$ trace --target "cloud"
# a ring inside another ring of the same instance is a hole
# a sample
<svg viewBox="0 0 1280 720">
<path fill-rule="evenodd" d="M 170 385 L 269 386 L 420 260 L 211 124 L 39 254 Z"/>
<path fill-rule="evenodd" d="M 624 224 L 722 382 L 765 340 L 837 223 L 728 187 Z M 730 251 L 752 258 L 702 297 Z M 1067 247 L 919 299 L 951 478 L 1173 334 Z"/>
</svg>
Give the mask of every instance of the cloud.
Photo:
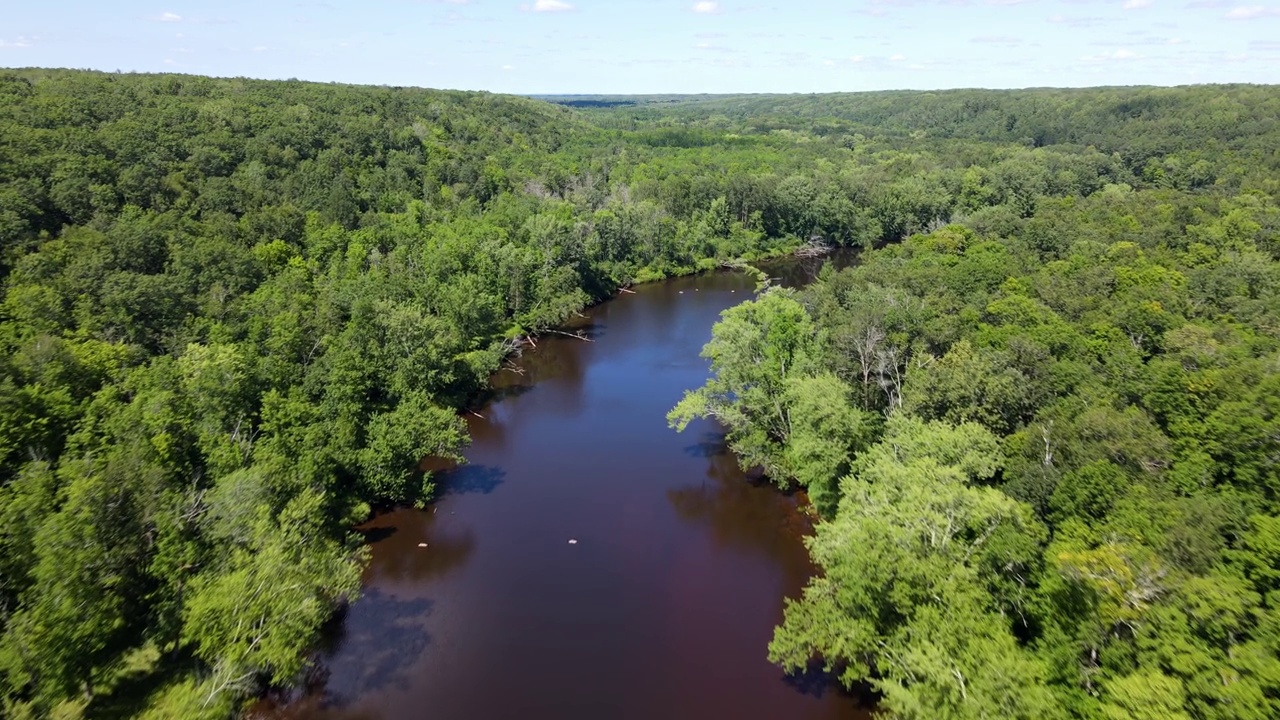
<svg viewBox="0 0 1280 720">
<path fill-rule="evenodd" d="M 15 40 L 11 41 L 0 39 L 0 48 L 27 48 L 32 46 L 32 42 L 35 38 L 34 37 L 18 36 Z"/>
<path fill-rule="evenodd" d="M 1061 24 L 1078 28 L 1085 28 L 1097 26 L 1105 23 L 1106 19 L 1099 16 L 1066 16 L 1058 14 L 1050 17 L 1049 22 L 1056 24 Z"/>
<path fill-rule="evenodd" d="M 1280 16 L 1280 9 L 1261 6 L 1239 6 L 1230 10 L 1224 17 L 1231 20 L 1247 20 L 1275 16 Z"/>
<path fill-rule="evenodd" d="M 707 41 L 699 41 L 694 46 L 695 49 L 706 52 L 733 53 L 734 51 L 722 45 Z"/>
<path fill-rule="evenodd" d="M 851 62 L 855 63 L 859 63 L 863 62 L 866 58 L 862 55 L 855 55 L 850 58 Z"/>
<path fill-rule="evenodd" d="M 1121 48 L 1116 50 L 1108 52 L 1103 52 L 1095 55 L 1083 56 L 1081 60 L 1089 62 L 1126 61 L 1143 57 L 1130 49 Z"/>
<path fill-rule="evenodd" d="M 699 2 L 695 2 L 692 7 L 692 12 L 703 14 L 715 14 L 720 12 L 720 8 L 719 3 L 713 0 L 700 0 Z"/>
<path fill-rule="evenodd" d="M 504 71 L 511 71 L 515 69 L 513 65 L 507 64 L 500 67 Z"/>
<path fill-rule="evenodd" d="M 154 21 L 161 22 L 173 23 L 180 22 L 183 20 L 182 16 L 166 10 L 159 15 L 152 18 Z"/>
<path fill-rule="evenodd" d="M 536 0 L 531 8 L 535 12 L 560 12 L 573 10 L 574 6 L 569 3 L 562 0 Z"/>
<path fill-rule="evenodd" d="M 1009 46 L 1022 44 L 1024 41 L 1020 38 L 1012 36 L 988 35 L 974 37 L 970 39 L 970 43 L 981 44 L 1004 45 Z"/>
<path fill-rule="evenodd" d="M 897 62 L 905 60 L 906 56 L 902 54 L 895 54 L 887 58 L 893 62 Z"/>
<path fill-rule="evenodd" d="M 1280 41 L 1272 40 L 1255 40 L 1250 42 L 1249 46 L 1251 50 L 1266 51 L 1280 51 Z"/>
<path fill-rule="evenodd" d="M 1123 10 L 1132 10 L 1148 8 L 1153 4 L 1153 0 L 1127 0 L 1123 5 Z"/>
</svg>

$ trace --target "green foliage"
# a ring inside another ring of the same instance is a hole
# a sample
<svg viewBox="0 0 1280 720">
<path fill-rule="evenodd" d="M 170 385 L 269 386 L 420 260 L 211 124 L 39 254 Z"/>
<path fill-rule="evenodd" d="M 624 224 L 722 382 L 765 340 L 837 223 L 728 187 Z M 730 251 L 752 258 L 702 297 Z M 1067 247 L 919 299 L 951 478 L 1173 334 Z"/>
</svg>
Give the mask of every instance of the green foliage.
<svg viewBox="0 0 1280 720">
<path fill-rule="evenodd" d="M 849 679 L 870 681 L 899 717 L 1265 717 L 1277 714 L 1280 569 L 1277 456 L 1280 219 L 1275 88 L 1262 86 L 635 99 L 578 112 L 530 99 L 463 92 L 22 69 L 0 73 L 0 689 L 6 717 L 103 717 L 134 684 L 156 689 L 134 708 L 145 717 L 224 717 L 263 683 L 292 683 L 323 620 L 356 592 L 363 556 L 349 530 L 376 505 L 425 502 L 433 488 L 417 470 L 423 455 L 456 457 L 466 438 L 456 411 L 477 396 L 512 344 L 631 284 L 789 252 L 813 239 L 866 248 L 863 264 L 800 293 L 774 289 L 723 316 L 706 351 L 715 374 L 669 415 L 678 428 L 701 416 L 722 421 L 743 464 L 803 488 L 824 518 L 811 549 L 825 572 L 789 610 L 770 654 L 793 670 L 819 656 Z"/>
<path fill-rule="evenodd" d="M 373 501 L 416 500 L 422 502 L 432 493 L 429 479 L 425 479 L 418 490 L 408 486 L 413 474 L 414 464 L 427 456 L 446 456 L 456 461 L 463 459 L 455 450 L 465 442 L 465 427 L 461 419 L 449 410 L 433 405 L 425 394 L 419 392 L 402 399 L 392 411 L 374 415 L 368 421 L 366 445 L 361 454 L 360 463 L 363 470 L 361 481 L 367 487 L 361 495 Z"/>
<path fill-rule="evenodd" d="M 859 456 L 852 474 L 842 483 L 843 496 L 835 518 L 820 525 L 809 549 L 823 572 L 808 585 L 801 600 L 788 603 L 786 618 L 770 647 L 771 658 L 789 669 L 802 669 L 815 653 L 848 684 L 871 681 L 885 694 L 884 707 L 898 716 L 923 718 L 939 712 L 956 717 L 1040 717 L 1053 710 L 1053 701 L 1044 681 L 1046 673 L 1015 641 L 1005 608 L 1022 611 L 1025 578 L 1034 568 L 1043 531 L 1027 508 L 994 489 L 973 484 L 994 474 L 999 463 L 996 439 L 977 425 L 952 426 L 893 415 L 880 442 Z"/>
<path fill-rule="evenodd" d="M 847 468 L 854 451 L 866 443 L 875 427 L 874 417 L 848 404 L 853 390 L 832 373 L 816 372 L 817 349 L 821 342 L 808 315 L 791 291 L 772 287 L 755 299 L 724 312 L 702 354 L 711 361 L 712 377 L 703 388 L 689 392 L 667 416 L 671 426 L 682 432 L 694 418 L 713 418 L 725 426 L 729 443 L 744 468 L 760 467 L 777 483 L 784 486 L 793 481 L 806 488 L 821 512 L 833 512 L 837 498 L 836 480 Z"/>
<path fill-rule="evenodd" d="M 276 684 L 296 679 L 305 659 L 296 650 L 312 644 L 333 603 L 352 599 L 358 590 L 362 553 L 349 551 L 323 533 L 323 496 L 307 491 L 292 500 L 274 520 L 260 506 L 244 540 L 223 549 L 223 560 L 193 579 L 190 598 L 184 606 L 183 639 L 195 647 L 196 653 L 223 675 L 225 684 L 243 683 L 258 673 L 268 674 Z M 234 522 L 233 533 L 243 527 L 245 513 L 223 512 L 211 518 L 211 523 Z"/>
<path fill-rule="evenodd" d="M 1276 163 L 1258 153 L 1277 128 L 1265 115 L 1278 102 L 1274 87 L 1224 88 L 1227 114 L 1203 105 L 1199 122 L 1184 113 L 1209 97 L 1189 89 L 912 93 L 777 99 L 728 97 L 590 110 L 591 116 L 704 127 L 736 123 L 743 137 L 780 142 L 797 134 L 850 151 L 840 177 L 845 191 L 895 242 L 865 253 L 860 267 L 823 275 L 798 296 L 813 324 L 804 381 L 846 383 L 814 393 L 843 403 L 744 402 L 734 383 L 735 360 L 748 372 L 754 347 L 716 332 L 714 378 L 675 409 L 672 420 L 711 414 L 729 427 L 734 445 L 748 465 L 767 455 L 776 480 L 812 466 L 811 497 L 823 515 L 809 549 L 821 572 L 788 607 L 769 652 L 789 672 L 819 663 L 849 685 L 870 685 L 889 717 L 1261 718 L 1275 716 L 1280 660 L 1275 604 L 1280 596 L 1280 484 L 1274 471 L 1277 391 Z M 792 204 L 818 206 L 821 180 L 784 179 L 777 186 Z M 862 151 L 910 172 L 877 177 L 857 161 Z M 826 431 L 801 433 L 796 419 L 816 410 Z M 888 416 L 884 424 L 840 412 L 839 405 Z M 789 409 L 791 433 L 768 430 Z"/>
</svg>

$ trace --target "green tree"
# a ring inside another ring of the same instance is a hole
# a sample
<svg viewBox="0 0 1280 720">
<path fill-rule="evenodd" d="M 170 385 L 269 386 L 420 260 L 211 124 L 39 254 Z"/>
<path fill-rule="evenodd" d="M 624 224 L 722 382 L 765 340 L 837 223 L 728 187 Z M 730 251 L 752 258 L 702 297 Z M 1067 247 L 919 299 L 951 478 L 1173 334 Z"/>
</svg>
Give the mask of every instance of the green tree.
<svg viewBox="0 0 1280 720">
<path fill-rule="evenodd" d="M 787 403 L 788 381 L 811 373 L 819 353 L 819 339 L 811 319 L 792 292 L 775 288 L 765 292 L 757 299 L 725 311 L 712 330 L 712 339 L 703 349 L 703 356 L 710 360 L 713 376 L 703 388 L 689 392 L 667 416 L 672 427 L 682 431 L 696 417 L 711 417 L 726 426 L 730 445 L 744 468 L 761 467 L 780 484 L 791 480 L 783 449 L 793 432 L 792 419 Z"/>
</svg>

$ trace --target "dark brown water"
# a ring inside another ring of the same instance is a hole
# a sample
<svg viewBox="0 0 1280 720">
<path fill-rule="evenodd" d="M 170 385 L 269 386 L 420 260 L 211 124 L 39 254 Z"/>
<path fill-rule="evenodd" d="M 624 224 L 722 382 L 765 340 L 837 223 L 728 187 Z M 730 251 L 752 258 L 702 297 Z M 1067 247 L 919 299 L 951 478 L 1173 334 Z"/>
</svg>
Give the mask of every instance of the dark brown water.
<svg viewBox="0 0 1280 720">
<path fill-rule="evenodd" d="M 502 372 L 494 379 L 501 397 L 468 421 L 473 439 L 466 466 L 441 476 L 442 497 L 425 511 L 398 511 L 379 516 L 367 525 L 373 553 L 362 598 L 348 610 L 322 659 L 328 679 L 284 709 L 261 709 L 260 717 L 344 720 L 538 718 L 866 718 L 870 713 L 821 678 L 791 681 L 764 657 L 773 628 L 781 620 L 783 597 L 797 595 L 812 570 L 801 540 L 809 525 L 793 499 L 745 479 L 711 423 L 695 423 L 681 435 L 667 428 L 664 416 L 686 389 L 701 385 L 708 371 L 699 353 L 721 311 L 750 297 L 753 281 L 739 274 L 719 274 L 646 285 L 591 310 L 580 326 L 595 342 L 546 337 L 519 362 L 525 374 Z"/>
</svg>

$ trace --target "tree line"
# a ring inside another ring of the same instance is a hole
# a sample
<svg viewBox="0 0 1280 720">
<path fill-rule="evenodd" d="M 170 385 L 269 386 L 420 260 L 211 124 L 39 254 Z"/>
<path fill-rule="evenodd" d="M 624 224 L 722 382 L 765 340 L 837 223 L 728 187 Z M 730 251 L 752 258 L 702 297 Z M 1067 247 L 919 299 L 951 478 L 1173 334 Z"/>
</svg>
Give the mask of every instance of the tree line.
<svg viewBox="0 0 1280 720">
<path fill-rule="evenodd" d="M 1121 647 L 1148 647 L 1107 625 L 1075 708 L 1120 687 L 1165 692 L 1175 679 L 1190 704 L 1220 655 L 1253 658 L 1240 677 L 1267 672 L 1266 619 L 1266 546 L 1268 427 L 1243 410 L 1266 407 L 1273 333 L 1270 286 L 1276 227 L 1274 158 L 1246 133 L 1205 122 L 1187 144 L 1188 126 L 1233 111 L 1239 126 L 1274 138 L 1274 127 L 1241 111 L 1275 99 L 1269 88 L 1177 89 L 1165 135 L 1129 153 L 1117 144 L 1037 144 L 971 127 L 923 134 L 889 119 L 840 119 L 842 102 L 800 99 L 728 114 L 709 100 L 574 110 L 519 97 L 415 89 L 46 70 L 0 72 L 0 712 L 5 718 L 226 717 L 262 687 L 296 682 L 325 620 L 356 595 L 366 552 L 353 528 L 376 507 L 429 502 L 433 478 L 417 469 L 423 456 L 457 457 L 467 438 L 457 412 L 485 392 L 488 376 L 521 341 L 629 284 L 785 253 L 817 236 L 837 245 L 880 246 L 865 266 L 796 298 L 774 290 L 725 321 L 762 338 L 758 368 L 720 373 L 699 407 L 740 430 L 738 450 L 785 482 L 800 482 L 828 517 L 813 547 L 830 584 L 896 609 L 874 637 L 928 655 L 915 609 L 934 585 L 874 597 L 836 568 L 858 519 L 843 508 L 874 505 L 907 520 L 909 502 L 854 503 L 850 483 L 865 482 L 865 494 L 912 492 L 943 503 L 933 486 L 946 482 L 958 508 L 980 505 L 993 534 L 970 555 L 946 541 L 974 574 L 953 581 L 972 626 L 981 630 L 1054 693 L 1075 685 L 1065 658 L 1085 640 L 1052 603 L 1089 603 L 1084 577 L 1148 567 L 1159 579 L 1142 609 L 1170 607 L 1185 583 L 1161 538 L 1196 559 L 1186 578 L 1243 568 L 1233 617 L 1199 674 L 1120 672 Z M 794 606 L 773 653 L 792 668 L 816 653 L 855 677 L 898 678 L 878 656 L 797 639 L 834 606 L 851 628 L 864 620 L 848 603 L 819 607 L 807 598 Z M 969 454 L 932 456 L 934 484 L 875 484 L 874 448 L 904 447 L 910 437 L 922 448 L 913 462 L 953 441 Z M 1152 90 L 1083 90 L 1069 99 L 1105 107 Z M 1132 113 L 1095 136 L 1129 138 L 1146 116 Z M 1176 523 L 1174 510 L 1145 511 L 1144 498 L 1205 516 Z M 1123 627 L 1146 627 L 1121 598 Z M 986 693 L 964 666 L 964 696 Z M 1058 529 L 1081 513 L 1094 513 L 1082 529 Z M 1049 581 L 1062 553 L 1081 556 Z M 906 107 L 896 94 L 861 97 Z M 1025 560 L 1015 579 L 1000 561 Z M 1020 97 L 977 93 L 998 105 Z M 921 551 L 930 569 L 951 566 Z M 773 420 L 755 406 L 784 408 Z"/>
<path fill-rule="evenodd" d="M 669 417 L 678 429 L 697 416 L 721 421 L 744 467 L 759 467 L 783 487 L 802 487 L 821 518 L 807 547 L 820 572 L 787 607 L 768 650 L 770 658 L 791 672 L 821 667 L 852 688 L 872 688 L 885 715 L 897 718 L 1259 719 L 1280 715 L 1280 417 L 1280 210 L 1274 173 L 1245 171 L 1253 181 L 1176 188 L 1150 177 L 1137 184 L 1106 182 L 1089 193 L 1044 190 L 1005 201 L 1023 207 L 998 225 L 980 221 L 989 208 L 865 254 L 860 267 L 824 274 L 803 292 L 776 288 L 724 313 L 704 351 L 715 373 L 704 387 L 689 392 Z"/>
</svg>

